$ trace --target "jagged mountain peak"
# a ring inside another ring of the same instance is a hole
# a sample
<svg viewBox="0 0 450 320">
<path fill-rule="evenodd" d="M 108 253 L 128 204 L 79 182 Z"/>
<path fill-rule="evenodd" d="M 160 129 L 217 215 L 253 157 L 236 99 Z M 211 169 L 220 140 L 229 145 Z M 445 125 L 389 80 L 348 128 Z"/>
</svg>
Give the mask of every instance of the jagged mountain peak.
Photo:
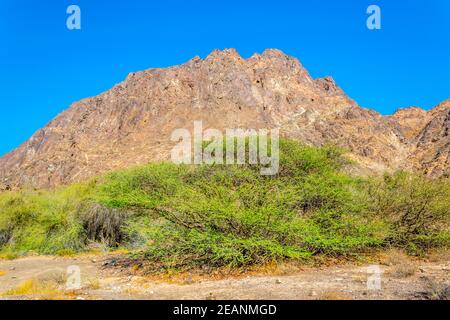
<svg viewBox="0 0 450 320">
<path fill-rule="evenodd" d="M 242 58 L 234 48 L 214 51 L 204 59 L 196 57 L 181 65 L 165 68 L 155 68 L 129 74 L 125 80 L 102 94 L 76 102 L 70 108 L 63 112 L 21 146 L 0 159 L 0 188 L 31 187 L 48 187 L 84 179 L 111 170 L 168 158 L 172 144 L 170 137 L 173 130 L 180 128 L 191 129 L 194 121 L 203 121 L 204 126 L 221 130 L 228 128 L 280 128 L 283 135 L 310 144 L 319 145 L 332 142 L 349 150 L 349 156 L 357 160 L 364 169 L 372 172 L 392 169 L 420 167 L 418 163 L 424 156 L 414 156 L 420 139 L 427 145 L 429 136 L 437 130 L 425 130 L 433 117 L 437 118 L 430 127 L 446 126 L 440 113 L 425 112 L 427 117 L 420 116 L 421 120 L 406 120 L 401 111 L 392 117 L 384 117 L 377 113 L 360 107 L 346 95 L 331 76 L 314 80 L 296 58 L 291 57 L 276 49 L 268 49 L 247 59 Z M 437 110 L 449 110 L 449 102 L 444 102 Z M 441 168 L 447 164 L 441 155 L 437 167 Z M 444 136 L 441 141 L 444 145 L 448 138 Z M 421 146 L 420 154 L 428 152 Z"/>
</svg>

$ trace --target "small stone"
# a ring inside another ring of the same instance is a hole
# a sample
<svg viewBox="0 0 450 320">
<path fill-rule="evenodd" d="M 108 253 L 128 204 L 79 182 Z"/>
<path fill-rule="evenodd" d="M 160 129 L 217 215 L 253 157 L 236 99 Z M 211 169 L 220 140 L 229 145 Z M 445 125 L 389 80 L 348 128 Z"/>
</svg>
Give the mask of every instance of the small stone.
<svg viewBox="0 0 450 320">
<path fill-rule="evenodd" d="M 281 280 L 277 279 L 276 282 L 276 284 L 281 284 L 282 283 Z"/>
</svg>

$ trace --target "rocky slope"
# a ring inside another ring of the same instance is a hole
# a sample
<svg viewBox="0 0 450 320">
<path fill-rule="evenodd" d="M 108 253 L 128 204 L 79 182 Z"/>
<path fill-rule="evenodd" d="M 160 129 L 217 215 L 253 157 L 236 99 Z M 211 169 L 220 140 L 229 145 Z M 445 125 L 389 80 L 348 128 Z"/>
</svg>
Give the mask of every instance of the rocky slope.
<svg viewBox="0 0 450 320">
<path fill-rule="evenodd" d="M 392 116 L 385 117 L 373 111 L 361 108 L 340 89 L 331 77 L 313 80 L 298 60 L 272 49 L 243 60 L 234 49 L 213 52 L 205 59 L 195 58 L 182 65 L 163 69 L 153 69 L 130 74 L 126 80 L 100 95 L 77 102 L 58 116 L 21 146 L 0 159 L 0 188 L 5 189 L 20 187 L 48 187 L 80 180 L 111 170 L 168 158 L 173 144 L 170 139 L 173 130 L 179 128 L 192 129 L 194 120 L 202 120 L 204 128 L 214 128 L 222 130 L 226 128 L 280 128 L 283 135 L 316 145 L 334 143 L 349 149 L 349 157 L 357 160 L 362 171 L 369 172 L 403 168 L 421 170 L 433 176 L 449 173 L 450 138 L 448 133 L 450 120 L 450 99 L 428 112 L 417 108 L 401 110 Z"/>
<path fill-rule="evenodd" d="M 421 116 L 417 117 L 417 122 L 410 131 L 414 133 L 410 139 L 412 146 L 410 154 L 407 160 L 413 164 L 415 168 L 431 176 L 437 176 L 448 175 L 450 171 L 450 100 L 447 100 Z M 403 124 L 402 129 L 407 132 L 408 125 Z M 392 117 L 398 117 L 398 114 Z"/>
</svg>

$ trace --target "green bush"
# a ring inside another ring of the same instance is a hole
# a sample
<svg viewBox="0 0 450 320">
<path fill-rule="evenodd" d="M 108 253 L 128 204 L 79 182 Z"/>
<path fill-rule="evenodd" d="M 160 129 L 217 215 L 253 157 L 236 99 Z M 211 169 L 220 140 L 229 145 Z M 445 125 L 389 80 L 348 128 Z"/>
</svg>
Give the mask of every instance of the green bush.
<svg viewBox="0 0 450 320">
<path fill-rule="evenodd" d="M 372 213 L 376 216 L 383 216 L 389 223 L 391 229 L 388 240 L 391 244 L 415 251 L 429 247 L 449 244 L 450 210 L 450 184 L 448 178 L 432 180 L 406 172 L 398 172 L 392 175 L 386 175 L 381 179 L 377 179 L 370 184 L 368 191 Z"/>
<path fill-rule="evenodd" d="M 303 260 L 317 255 L 338 256 L 353 256 L 373 249 L 394 246 L 417 252 L 436 246 L 449 246 L 449 180 L 430 180 L 416 175 L 404 173 L 367 178 L 353 177 L 343 172 L 342 167 L 346 164 L 339 149 L 332 147 L 317 148 L 304 146 L 293 141 L 281 140 L 280 145 L 280 170 L 277 176 L 261 176 L 259 165 L 213 165 L 191 166 L 166 163 L 153 164 L 112 173 L 83 184 L 78 184 L 49 191 L 33 191 L 7 192 L 0 194 L 0 250 L 19 254 L 31 251 L 46 254 L 65 254 L 85 250 L 91 241 L 101 242 L 108 247 L 122 246 L 133 250 L 135 256 L 152 261 L 155 270 L 224 267 L 238 267 L 278 260 Z"/>
<path fill-rule="evenodd" d="M 78 186 L 73 186 L 58 192 L 22 191 L 17 193 L 9 192 L 0 195 L 0 234 L 7 234 L 7 237 L 3 236 L 4 240 L 2 244 L 3 250 L 11 250 L 20 254 L 32 251 L 43 254 L 48 254 L 55 253 L 62 249 L 71 249 L 75 251 L 81 250 L 84 246 L 84 232 L 74 214 L 76 205 L 80 200 L 76 198 L 78 194 L 76 190 Z"/>
</svg>

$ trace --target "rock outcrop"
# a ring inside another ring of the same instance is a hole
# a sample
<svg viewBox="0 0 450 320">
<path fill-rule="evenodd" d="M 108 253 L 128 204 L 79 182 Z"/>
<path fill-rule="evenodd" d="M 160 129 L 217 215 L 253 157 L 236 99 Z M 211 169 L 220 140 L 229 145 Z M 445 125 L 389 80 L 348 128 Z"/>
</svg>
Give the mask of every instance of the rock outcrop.
<svg viewBox="0 0 450 320">
<path fill-rule="evenodd" d="M 445 102 L 428 112 L 418 108 L 404 109 L 391 116 L 383 116 L 371 110 L 361 108 L 343 92 L 331 77 L 314 80 L 298 60 L 272 48 L 244 60 L 234 49 L 215 51 L 204 59 L 195 58 L 182 65 L 163 69 L 151 69 L 130 74 L 126 80 L 100 95 L 77 102 L 37 132 L 25 143 L 0 159 L 0 188 L 34 187 L 43 188 L 85 179 L 112 170 L 149 162 L 168 159 L 173 142 L 169 139 L 173 130 L 179 128 L 192 129 L 193 121 L 202 120 L 204 127 L 223 130 L 227 128 L 280 128 L 282 135 L 315 145 L 334 143 L 347 149 L 363 170 L 369 172 L 399 169 L 417 169 L 434 176 L 449 174 L 450 139 L 448 131 L 450 120 L 450 101 Z"/>
</svg>

